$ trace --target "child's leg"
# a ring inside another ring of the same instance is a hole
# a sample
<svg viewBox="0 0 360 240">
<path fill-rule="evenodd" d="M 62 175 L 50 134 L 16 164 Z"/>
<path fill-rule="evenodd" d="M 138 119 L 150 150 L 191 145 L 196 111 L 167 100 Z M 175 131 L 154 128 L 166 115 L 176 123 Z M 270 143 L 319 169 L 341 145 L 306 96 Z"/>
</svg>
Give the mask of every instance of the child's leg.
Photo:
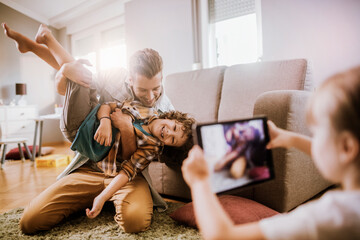
<svg viewBox="0 0 360 240">
<path fill-rule="evenodd" d="M 76 61 L 75 60 L 61 45 L 55 38 L 52 34 L 50 30 L 46 25 L 42 24 L 41 24 L 35 38 L 35 41 L 40 44 L 45 44 L 48 48 L 51 53 L 55 58 L 60 67 L 61 66 L 65 63 Z"/>
<path fill-rule="evenodd" d="M 72 81 L 67 81 L 63 110 L 60 122 L 60 128 L 64 136 L 71 142 L 73 141 L 75 137 L 80 126 L 87 116 L 98 103 L 96 95 L 96 91 L 89 88 L 84 87 Z"/>
<path fill-rule="evenodd" d="M 2 23 L 2 27 L 4 28 L 4 32 L 7 36 L 15 41 L 20 52 L 23 53 L 30 51 L 37 55 L 38 56 L 47 63 L 55 69 L 58 70 L 60 69 L 60 66 L 57 61 L 47 47 L 34 41 L 15 31 L 10 28 L 5 24 L 7 23 Z"/>
</svg>

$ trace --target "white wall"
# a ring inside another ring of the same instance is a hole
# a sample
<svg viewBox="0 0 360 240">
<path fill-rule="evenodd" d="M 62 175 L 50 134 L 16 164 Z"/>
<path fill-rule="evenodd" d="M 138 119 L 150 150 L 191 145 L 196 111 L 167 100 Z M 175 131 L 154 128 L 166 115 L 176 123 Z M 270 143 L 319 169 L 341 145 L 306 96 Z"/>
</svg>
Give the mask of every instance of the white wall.
<svg viewBox="0 0 360 240">
<path fill-rule="evenodd" d="M 0 36 L 0 97 L 7 106 L 13 99 L 18 100 L 19 96 L 15 96 L 15 83 L 23 82 L 27 84 L 27 91 L 26 100 L 29 105 L 37 105 L 40 115 L 54 113 L 54 104 L 59 103 L 55 87 L 55 83 L 54 79 L 55 71 L 35 55 L 30 53 L 20 54 L 15 45 L 14 41 L 8 38 L 1 31 Z M 10 27 L 31 39 L 33 39 L 39 27 L 40 23 L 0 3 L 0 22 L 6 22 Z M 58 120 L 45 120 L 44 127 L 43 142 L 46 143 L 63 141 L 64 139 L 60 130 Z M 58 38 L 58 31 L 52 28 L 53 35 Z M 29 142 L 32 144 L 32 140 Z"/>
<path fill-rule="evenodd" d="M 128 58 L 137 50 L 145 48 L 152 48 L 158 51 L 162 57 L 164 62 L 164 76 L 177 72 L 188 71 L 192 69 L 193 59 L 193 39 L 191 13 L 191 0 L 134 0 L 125 4 L 125 35 L 127 47 L 127 54 Z"/>
<path fill-rule="evenodd" d="M 360 64 L 360 1 L 356 0 L 298 0 L 294 1 L 282 0 L 261 0 L 262 16 L 263 46 L 263 61 L 272 60 L 296 58 L 306 58 L 312 61 L 313 69 L 313 75 L 316 85 L 326 78 L 335 73 Z"/>
<path fill-rule="evenodd" d="M 305 58 L 312 62 L 313 76 L 315 85 L 335 73 L 360 64 L 360 0 L 318 0 L 314 1 L 308 0 L 261 0 L 262 18 L 263 48 L 263 61 L 299 58 Z M 191 16 L 191 0 L 133 0 L 125 4 L 125 28 L 128 51 L 128 57 L 138 49 L 149 47 L 158 50 L 164 60 L 164 76 L 171 73 L 191 70 L 193 62 L 193 38 Z"/>
</svg>

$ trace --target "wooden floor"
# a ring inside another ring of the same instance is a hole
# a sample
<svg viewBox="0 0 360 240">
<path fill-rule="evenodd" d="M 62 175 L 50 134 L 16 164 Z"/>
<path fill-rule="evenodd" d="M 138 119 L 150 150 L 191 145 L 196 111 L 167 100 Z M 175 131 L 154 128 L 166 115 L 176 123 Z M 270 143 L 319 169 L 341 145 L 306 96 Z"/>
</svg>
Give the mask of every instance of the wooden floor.
<svg viewBox="0 0 360 240">
<path fill-rule="evenodd" d="M 4 167 L 0 172 L 0 213 L 2 213 L 15 208 L 24 207 L 36 196 L 49 186 L 56 181 L 56 177 L 65 169 L 65 166 L 61 167 L 38 168 L 34 167 L 31 161 L 27 159 L 25 162 L 19 161 L 6 161 Z M 54 154 L 66 154 L 73 155 L 73 153 L 70 149 L 70 143 L 64 142 L 65 143 L 49 144 L 45 144 L 45 146 L 51 146 L 55 147 Z"/>
<path fill-rule="evenodd" d="M 36 196 L 57 180 L 56 178 L 65 168 L 65 166 L 61 167 L 51 167 L 47 168 L 33 167 L 31 160 L 26 160 L 25 162 L 19 161 L 6 161 L 4 167 L 0 172 L 0 213 L 2 213 L 18 207 L 24 207 Z M 65 143 L 49 144 L 45 144 L 45 146 L 51 146 L 55 148 L 54 154 L 67 154 L 72 155 L 73 153 L 70 149 L 70 143 L 63 142 Z M 179 201 L 166 198 L 167 201 L 179 202 Z"/>
</svg>

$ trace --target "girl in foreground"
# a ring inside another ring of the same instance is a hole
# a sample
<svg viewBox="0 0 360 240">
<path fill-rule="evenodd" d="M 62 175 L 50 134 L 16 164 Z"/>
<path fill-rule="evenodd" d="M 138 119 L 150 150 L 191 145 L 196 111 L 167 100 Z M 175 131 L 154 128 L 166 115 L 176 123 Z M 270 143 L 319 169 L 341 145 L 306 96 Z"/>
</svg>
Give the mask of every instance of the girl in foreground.
<svg viewBox="0 0 360 240">
<path fill-rule="evenodd" d="M 311 99 L 307 114 L 307 121 L 313 135 L 312 139 L 307 137 L 278 128 L 270 121 L 268 122 L 271 140 L 267 147 L 272 148 L 281 147 L 288 148 L 295 147 L 312 156 L 316 165 L 324 177 L 331 181 L 342 185 L 342 190 L 328 192 L 318 200 L 305 204 L 286 214 L 279 215 L 257 222 L 239 225 L 234 225 L 219 203 L 215 194 L 211 192 L 209 181 L 209 173 L 202 150 L 197 146 L 192 149 L 188 158 L 183 162 L 182 170 L 185 180 L 191 189 L 197 223 L 200 230 L 205 239 L 360 239 L 360 119 L 360 66 L 336 75 L 323 82 Z"/>
</svg>

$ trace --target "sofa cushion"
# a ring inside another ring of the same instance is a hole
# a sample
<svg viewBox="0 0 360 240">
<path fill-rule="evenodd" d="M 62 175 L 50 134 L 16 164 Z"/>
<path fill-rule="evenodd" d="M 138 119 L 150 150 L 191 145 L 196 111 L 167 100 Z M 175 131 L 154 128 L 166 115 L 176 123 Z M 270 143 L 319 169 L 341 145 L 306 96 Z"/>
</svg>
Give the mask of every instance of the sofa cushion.
<svg viewBox="0 0 360 240">
<path fill-rule="evenodd" d="M 304 90 L 307 63 L 305 59 L 297 59 L 295 60 L 277 61 L 235 65 L 227 68 L 224 74 L 224 78 L 218 117 L 219 121 L 229 120 L 239 118 L 249 117 L 253 115 L 253 110 L 256 98 L 262 93 L 273 90 Z"/>
<path fill-rule="evenodd" d="M 244 198 L 235 196 L 227 195 L 223 195 L 218 198 L 222 206 L 234 223 L 235 224 L 242 224 L 261 220 L 261 219 L 273 216 L 279 213 L 261 204 L 251 200 Z M 191 202 L 179 208 L 169 215 L 174 220 L 185 225 L 196 228 L 196 222 L 193 207 L 193 203 Z"/>
<path fill-rule="evenodd" d="M 183 178 L 181 170 L 181 166 L 168 166 L 165 164 L 153 160 L 149 166 L 149 174 L 152 180 L 153 185 L 156 190 L 161 194 L 172 196 L 184 200 L 191 200 L 191 194 L 190 190 L 188 186 L 185 182 Z"/>
<path fill-rule="evenodd" d="M 222 66 L 213 68 L 193 71 L 169 75 L 166 79 L 165 84 L 166 94 L 170 99 L 176 110 L 177 110 L 189 113 L 199 122 L 209 121 L 213 121 L 217 120 L 217 116 L 220 98 L 222 84 L 224 71 L 226 67 Z"/>
</svg>

